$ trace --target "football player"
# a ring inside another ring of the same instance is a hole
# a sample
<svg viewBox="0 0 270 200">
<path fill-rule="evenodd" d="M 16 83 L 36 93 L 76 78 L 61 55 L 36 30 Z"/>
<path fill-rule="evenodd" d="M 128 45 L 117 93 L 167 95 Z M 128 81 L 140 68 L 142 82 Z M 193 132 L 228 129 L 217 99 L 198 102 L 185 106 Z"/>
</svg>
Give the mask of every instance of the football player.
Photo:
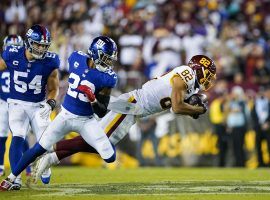
<svg viewBox="0 0 270 200">
<path fill-rule="evenodd" d="M 104 131 L 93 115 L 94 111 L 99 117 L 103 117 L 107 111 L 107 106 L 109 102 L 111 89 L 116 86 L 117 77 L 112 67 L 117 59 L 117 48 L 116 44 L 110 37 L 100 36 L 93 39 L 87 54 L 80 51 L 76 51 L 71 54 L 68 60 L 69 66 L 69 87 L 62 105 L 62 110 L 50 124 L 34 147 L 25 152 L 17 165 L 10 175 L 1 183 L 0 188 L 2 190 L 9 190 L 13 188 L 15 179 L 23 170 L 27 166 L 39 156 L 52 149 L 52 145 L 59 141 L 67 134 L 72 131 L 78 132 L 86 142 L 94 148 L 106 162 L 113 162 L 116 156 L 114 147 L 110 142 Z M 84 92 L 87 92 L 88 96 L 84 96 Z M 86 87 L 88 91 L 84 91 Z"/>
<path fill-rule="evenodd" d="M 51 35 L 47 28 L 41 25 L 33 25 L 27 32 L 25 38 L 24 45 L 23 47 L 15 46 L 8 46 L 3 52 L 0 61 L 0 70 L 2 71 L 7 69 L 10 74 L 10 92 L 8 100 L 9 124 L 12 135 L 12 141 L 10 147 L 10 151 L 9 158 L 11 166 L 11 170 L 14 171 L 17 164 L 22 156 L 24 141 L 30 127 L 38 140 L 48 125 L 49 123 L 49 115 L 54 108 L 56 103 L 55 99 L 57 97 L 59 85 L 58 72 L 60 61 L 57 54 L 47 51 L 51 43 Z M 11 189 L 19 190 L 21 186 L 21 178 L 19 174 L 14 182 L 14 187 Z"/>
<path fill-rule="evenodd" d="M 176 114 L 189 115 L 195 118 L 199 115 L 204 114 L 207 110 L 206 105 L 202 104 L 204 106 L 193 106 L 184 102 L 191 96 L 201 91 L 205 91 L 211 88 L 216 77 L 216 65 L 210 58 L 204 55 L 197 55 L 192 57 L 187 66 L 185 65 L 177 67 L 168 73 L 147 82 L 143 85 L 141 89 L 135 90 L 121 95 L 115 100 L 110 101 L 108 108 L 112 110 L 103 117 L 99 123 L 100 123 L 112 144 L 116 145 L 128 132 L 131 126 L 136 122 L 136 118 L 139 118 L 151 115 L 169 109 Z M 45 154 L 37 163 L 35 171 L 35 180 L 39 177 L 42 172 L 51 166 L 60 162 L 60 160 L 73 154 L 80 152 L 87 152 L 96 153 L 95 149 L 86 143 L 81 136 L 80 136 L 67 140 L 63 140 L 57 143 L 54 148 L 56 152 Z M 86 94 L 88 93 L 86 89 Z"/>
<path fill-rule="evenodd" d="M 0 91 L 0 111 L 2 115 L 0 119 L 0 176 L 2 176 L 5 174 L 4 167 L 4 161 L 5 145 L 8 135 L 9 130 L 8 119 L 8 105 L 7 101 L 8 95 L 10 91 L 10 74 L 8 70 L 7 70 L 0 72 L 0 86 L 1 84 Z M 3 49 L 4 51 L 7 47 L 12 45 L 21 47 L 23 46 L 23 42 L 22 37 L 18 35 L 13 34 L 5 37 L 3 41 Z M 26 139 L 24 143 L 24 147 L 23 151 L 25 151 L 29 149 L 29 145 L 27 139 Z M 31 169 L 29 165 L 26 169 L 26 175 L 29 176 L 31 175 Z"/>
</svg>

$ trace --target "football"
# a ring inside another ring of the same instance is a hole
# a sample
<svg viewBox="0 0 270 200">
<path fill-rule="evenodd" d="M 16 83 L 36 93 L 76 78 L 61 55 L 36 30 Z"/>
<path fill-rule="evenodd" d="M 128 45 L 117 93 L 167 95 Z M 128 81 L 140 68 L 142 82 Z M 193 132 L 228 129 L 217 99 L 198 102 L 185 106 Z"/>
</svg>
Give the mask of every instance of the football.
<svg viewBox="0 0 270 200">
<path fill-rule="evenodd" d="M 204 94 L 194 94 L 188 98 L 185 102 L 191 105 L 196 106 L 202 106 L 203 102 L 204 104 L 207 103 L 207 96 Z M 194 119 L 198 119 L 199 117 L 199 115 L 193 115 L 192 118 Z"/>
<path fill-rule="evenodd" d="M 199 106 L 206 102 L 207 100 L 207 96 L 204 94 L 194 94 L 187 99 L 187 103 L 194 106 Z"/>
</svg>

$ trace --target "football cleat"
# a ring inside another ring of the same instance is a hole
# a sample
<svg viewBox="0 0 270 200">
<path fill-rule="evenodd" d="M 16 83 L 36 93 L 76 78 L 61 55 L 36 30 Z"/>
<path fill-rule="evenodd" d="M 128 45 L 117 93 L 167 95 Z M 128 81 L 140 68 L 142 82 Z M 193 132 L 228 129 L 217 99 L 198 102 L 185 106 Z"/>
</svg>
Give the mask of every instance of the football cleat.
<svg viewBox="0 0 270 200">
<path fill-rule="evenodd" d="M 13 190 L 14 184 L 9 178 L 7 178 L 3 180 L 0 184 L 0 191 L 6 191 Z"/>
<path fill-rule="evenodd" d="M 40 177 L 41 179 L 41 180 L 44 184 L 48 184 L 50 182 L 51 170 L 49 168 L 53 165 L 58 163 L 54 163 L 53 159 L 51 155 L 53 154 L 49 153 L 47 154 L 46 154 L 36 161 L 35 166 L 34 164 L 33 176 L 32 174 L 34 183 L 37 183 L 37 181 Z"/>
<path fill-rule="evenodd" d="M 42 174 L 40 178 L 43 184 L 49 184 L 51 176 L 51 169 L 49 168 L 45 170 Z"/>
<path fill-rule="evenodd" d="M 20 189 L 22 185 L 22 179 L 19 177 L 17 177 L 14 182 L 13 186 L 11 190 L 20 190 Z"/>
</svg>

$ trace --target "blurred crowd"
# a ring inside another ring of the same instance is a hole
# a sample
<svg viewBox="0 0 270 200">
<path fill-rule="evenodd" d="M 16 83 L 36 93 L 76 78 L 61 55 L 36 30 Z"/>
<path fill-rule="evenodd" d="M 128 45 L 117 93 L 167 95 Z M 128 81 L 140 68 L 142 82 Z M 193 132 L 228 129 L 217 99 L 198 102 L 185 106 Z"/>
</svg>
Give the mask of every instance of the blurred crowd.
<svg viewBox="0 0 270 200">
<path fill-rule="evenodd" d="M 19 34 L 24 36 L 25 32 L 31 25 L 39 23 L 48 27 L 52 34 L 53 42 L 50 50 L 60 54 L 61 64 L 62 92 L 66 87 L 65 82 L 68 68 L 67 59 L 73 50 L 86 50 L 95 36 L 102 34 L 112 37 L 119 46 L 119 63 L 115 68 L 119 77 L 118 92 L 125 92 L 139 87 L 147 80 L 163 73 L 174 67 L 184 64 L 195 54 L 206 54 L 214 60 L 217 66 L 217 84 L 209 93 L 209 99 L 212 106 L 210 110 L 210 118 L 219 137 L 220 159 L 220 166 L 224 165 L 226 153 L 226 143 L 228 135 L 232 136 L 236 166 L 242 166 L 245 160 L 243 149 L 244 134 L 250 125 L 259 133 L 256 140 L 259 152 L 261 138 L 270 137 L 264 132 L 270 132 L 269 124 L 264 125 L 270 115 L 268 111 L 269 93 L 270 77 L 270 0 L 2 0 L 0 6 L 0 33 L 1 41 L 6 34 Z M 156 124 L 150 119 L 148 125 L 142 123 L 144 127 L 151 127 Z M 263 165 L 259 153 L 258 153 L 259 164 Z M 253 123 L 249 123 L 251 118 Z"/>
</svg>

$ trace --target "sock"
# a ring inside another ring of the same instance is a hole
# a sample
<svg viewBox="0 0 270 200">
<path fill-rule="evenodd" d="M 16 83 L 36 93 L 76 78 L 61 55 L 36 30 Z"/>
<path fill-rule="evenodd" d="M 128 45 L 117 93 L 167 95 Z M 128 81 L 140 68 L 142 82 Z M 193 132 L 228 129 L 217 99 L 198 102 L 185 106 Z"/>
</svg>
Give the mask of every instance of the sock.
<svg viewBox="0 0 270 200">
<path fill-rule="evenodd" d="M 16 178 L 16 177 L 12 172 L 8 177 L 12 183 L 13 182 L 14 182 Z"/>
<path fill-rule="evenodd" d="M 12 136 L 12 141 L 10 147 L 9 154 L 9 158 L 12 172 L 14 170 L 17 164 L 21 158 L 22 156 L 24 142 L 24 138 L 16 136 L 14 136 L 13 138 Z"/>
<path fill-rule="evenodd" d="M 5 145 L 7 138 L 8 137 L 0 137 L 0 166 L 4 164 L 4 159 L 5 149 Z"/>
<path fill-rule="evenodd" d="M 24 142 L 23 148 L 23 152 L 27 151 L 29 148 L 29 144 L 27 138 L 26 138 Z"/>
<path fill-rule="evenodd" d="M 75 137 L 75 138 L 67 140 L 63 140 L 57 143 L 56 144 L 56 154 L 59 160 L 61 160 L 64 158 L 79 152 L 86 152 L 93 153 L 97 153 L 97 151 L 85 141 L 84 142 L 83 138 L 80 136 Z"/>
<path fill-rule="evenodd" d="M 28 150 L 29 148 L 29 144 L 27 138 L 26 138 L 24 142 L 23 151 L 24 152 Z M 26 171 L 27 174 L 30 174 L 31 172 L 31 167 L 30 166 L 31 165 L 27 166 Z"/>
<path fill-rule="evenodd" d="M 115 146 L 111 143 L 112 147 L 114 151 L 113 155 L 109 158 L 108 159 L 104 159 L 105 162 L 110 163 L 114 162 L 116 158 L 116 150 Z"/>
<path fill-rule="evenodd" d="M 39 143 L 36 143 L 33 147 L 24 153 L 14 170 L 12 168 L 12 175 L 13 173 L 16 177 L 17 176 L 30 164 L 39 156 L 46 152 L 46 148 L 45 150 Z"/>
</svg>

